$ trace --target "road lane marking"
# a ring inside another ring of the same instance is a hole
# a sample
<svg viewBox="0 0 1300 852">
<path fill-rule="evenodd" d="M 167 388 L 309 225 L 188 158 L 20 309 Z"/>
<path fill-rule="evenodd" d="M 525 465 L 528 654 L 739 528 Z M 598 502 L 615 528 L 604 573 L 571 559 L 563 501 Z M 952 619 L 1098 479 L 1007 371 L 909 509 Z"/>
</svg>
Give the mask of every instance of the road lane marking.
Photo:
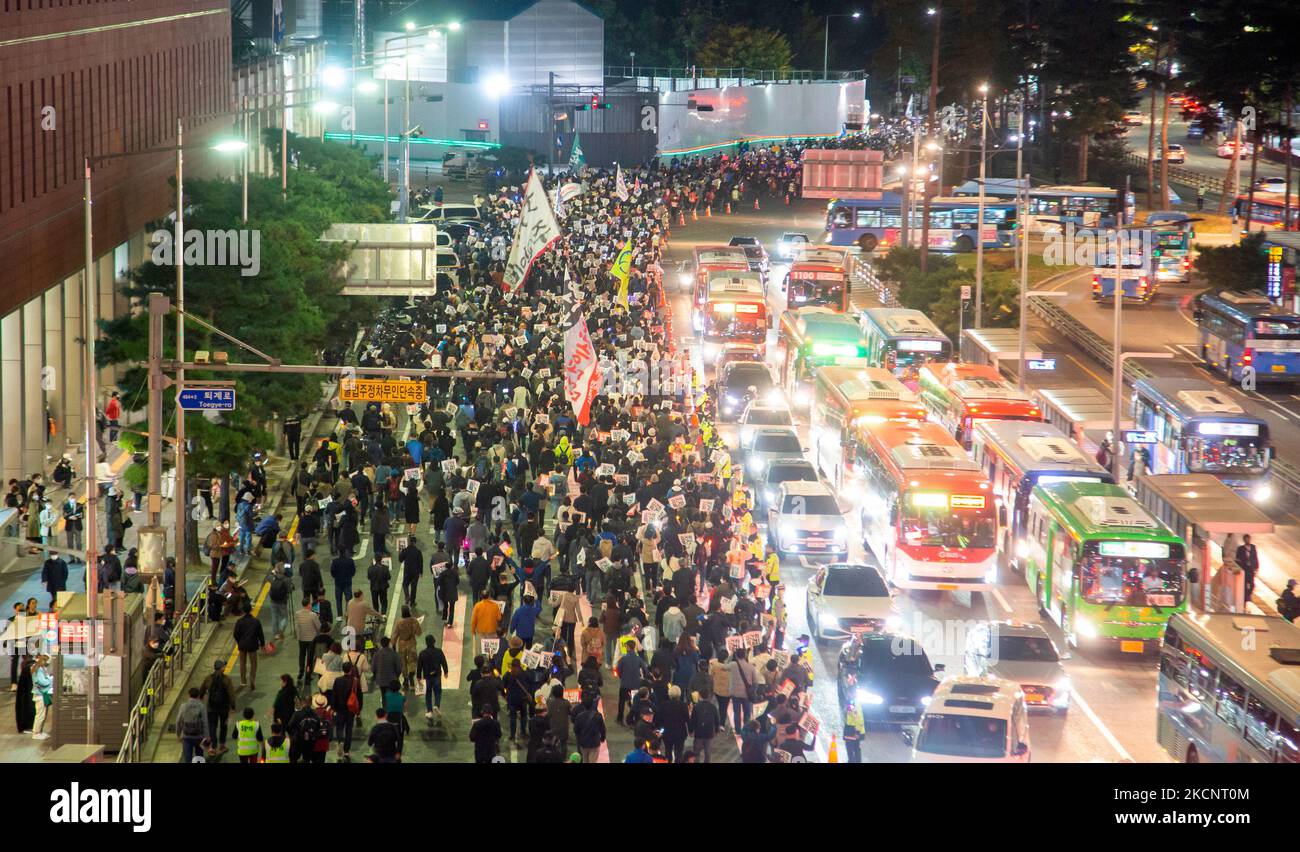
<svg viewBox="0 0 1300 852">
<path fill-rule="evenodd" d="M 1072 355 L 1067 353 L 1067 357 L 1095 380 L 1108 389 L 1111 387 L 1110 382 L 1104 379 L 1091 369 L 1082 363 L 1079 359 Z"/>
<path fill-rule="evenodd" d="M 1179 349 L 1195 362 L 1199 364 L 1203 363 L 1201 355 L 1193 350 L 1189 347 L 1183 344 L 1178 344 L 1178 349 Z"/>
<path fill-rule="evenodd" d="M 1010 604 L 1009 604 L 996 586 L 991 587 L 991 593 L 1005 612 L 1010 613 L 1014 611 Z"/>
<path fill-rule="evenodd" d="M 1092 724 L 1096 727 L 1111 746 L 1120 756 L 1123 761 L 1134 762 L 1132 757 L 1076 689 L 1073 696 L 1074 703 L 1081 709 Z"/>
</svg>

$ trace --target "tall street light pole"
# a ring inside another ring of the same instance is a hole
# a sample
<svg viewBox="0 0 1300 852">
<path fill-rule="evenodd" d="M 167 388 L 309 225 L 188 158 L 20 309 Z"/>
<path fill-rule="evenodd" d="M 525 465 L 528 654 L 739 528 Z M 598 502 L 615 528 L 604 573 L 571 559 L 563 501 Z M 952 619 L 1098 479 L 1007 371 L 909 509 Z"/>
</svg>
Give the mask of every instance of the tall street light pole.
<svg viewBox="0 0 1300 852">
<path fill-rule="evenodd" d="M 826 15 L 825 20 L 824 47 L 823 80 L 828 79 L 829 36 L 829 23 L 832 18 L 848 17 L 854 19 L 858 19 L 862 16 L 860 11 L 855 11 L 851 13 Z"/>
<path fill-rule="evenodd" d="M 982 328 L 982 295 L 984 256 L 984 248 L 983 231 L 985 222 L 986 172 L 986 141 L 988 97 L 988 84 L 983 84 L 978 88 L 982 97 L 981 118 L 979 177 L 979 190 L 977 210 L 976 241 L 975 300 L 974 328 Z"/>
<path fill-rule="evenodd" d="M 87 157 L 84 163 L 84 196 L 83 201 L 84 235 L 84 269 L 82 277 L 82 333 L 83 337 L 82 366 L 85 385 L 82 401 L 87 498 L 85 517 L 85 553 L 83 557 L 85 566 L 88 629 L 87 634 L 87 657 L 93 660 L 99 656 L 97 629 L 99 592 L 97 574 L 98 538 L 96 465 L 98 460 L 96 425 L 97 378 L 95 361 L 96 321 L 98 313 L 97 290 L 94 274 L 92 219 L 91 159 Z M 99 677 L 93 676 L 88 679 L 87 712 L 87 743 L 98 743 L 97 697 Z"/>
<path fill-rule="evenodd" d="M 936 133 L 935 127 L 940 38 L 941 34 L 941 5 L 937 5 L 928 10 L 927 14 L 934 18 L 934 26 L 932 46 L 932 57 L 929 87 L 927 129 L 927 136 L 932 138 Z M 927 271 L 931 197 L 927 180 L 922 202 L 921 241 L 919 263 L 922 274 Z"/>
</svg>

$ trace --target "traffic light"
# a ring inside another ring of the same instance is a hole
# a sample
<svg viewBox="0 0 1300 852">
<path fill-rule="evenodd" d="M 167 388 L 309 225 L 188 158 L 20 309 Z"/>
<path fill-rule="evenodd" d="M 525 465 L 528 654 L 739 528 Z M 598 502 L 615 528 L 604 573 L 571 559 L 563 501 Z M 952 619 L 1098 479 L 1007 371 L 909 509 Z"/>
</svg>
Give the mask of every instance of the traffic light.
<svg viewBox="0 0 1300 852">
<path fill-rule="evenodd" d="M 605 102 L 601 102 L 598 95 L 593 93 L 589 102 L 576 105 L 574 110 L 581 111 L 604 109 L 608 109 L 612 108 L 612 104 Z"/>
</svg>

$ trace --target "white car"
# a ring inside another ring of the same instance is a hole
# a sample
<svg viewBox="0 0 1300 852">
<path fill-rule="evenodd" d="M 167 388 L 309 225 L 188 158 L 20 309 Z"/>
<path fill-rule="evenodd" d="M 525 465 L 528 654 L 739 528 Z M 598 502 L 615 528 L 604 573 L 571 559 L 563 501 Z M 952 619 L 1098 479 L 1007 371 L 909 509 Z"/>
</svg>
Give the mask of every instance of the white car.
<svg viewBox="0 0 1300 852">
<path fill-rule="evenodd" d="M 1216 152 L 1217 157 L 1226 159 L 1230 159 L 1233 155 L 1235 143 L 1232 139 L 1223 143 L 1217 147 Z M 1240 158 L 1253 156 L 1253 143 L 1249 142 L 1242 142 Z"/>
<path fill-rule="evenodd" d="M 774 541 L 779 554 L 827 554 L 842 560 L 848 556 L 848 531 L 843 508 L 830 488 L 823 482 L 789 481 L 781 485 L 768 512 L 769 537 Z"/>
<path fill-rule="evenodd" d="M 785 260 L 791 258 L 797 249 L 804 248 L 811 244 L 807 233 L 795 232 L 784 232 L 777 242 L 777 251 L 779 256 Z"/>
<path fill-rule="evenodd" d="M 431 224 L 457 222 L 476 222 L 481 219 L 481 215 L 477 207 L 472 204 L 446 203 L 441 205 L 435 204 L 420 205 L 418 215 L 410 217 L 410 221 L 417 221 Z"/>
<path fill-rule="evenodd" d="M 899 630 L 902 625 L 891 591 L 880 568 L 873 562 L 869 564 L 832 563 L 819 568 L 808 587 L 807 598 L 807 622 L 814 640 L 843 640 L 859 634 Z"/>
<path fill-rule="evenodd" d="M 912 763 L 1028 763 L 1031 758 L 1028 717 L 1024 696 L 1016 683 L 992 677 L 954 676 L 940 683 L 921 717 L 918 731 L 913 738 Z"/>
<path fill-rule="evenodd" d="M 774 405 L 766 403 L 750 402 L 742 413 L 738 421 L 738 448 L 743 450 L 748 448 L 756 431 L 755 427 L 774 426 L 793 427 L 793 421 L 789 408 L 783 405 Z"/>
<path fill-rule="evenodd" d="M 1165 153 L 1165 159 L 1170 163 L 1184 164 L 1186 161 L 1186 152 L 1183 146 L 1177 143 L 1169 143 Z"/>
<path fill-rule="evenodd" d="M 761 484 L 759 479 L 766 470 L 769 462 L 774 458 L 803 457 L 805 450 L 792 426 L 754 426 L 752 435 L 745 447 L 746 477 L 756 484 Z"/>
<path fill-rule="evenodd" d="M 1071 695 L 1071 683 L 1054 642 L 1041 625 L 1004 621 L 997 621 L 977 626 L 967 637 L 963 669 L 967 675 L 989 675 L 1018 683 L 1024 693 L 1027 706 L 1030 710 L 1039 709 L 1062 713 L 1068 712 Z"/>
<path fill-rule="evenodd" d="M 1279 193 L 1286 193 L 1287 189 L 1287 182 L 1285 178 L 1281 177 L 1266 177 L 1256 181 L 1254 187 L 1257 191 L 1261 191 Z"/>
</svg>

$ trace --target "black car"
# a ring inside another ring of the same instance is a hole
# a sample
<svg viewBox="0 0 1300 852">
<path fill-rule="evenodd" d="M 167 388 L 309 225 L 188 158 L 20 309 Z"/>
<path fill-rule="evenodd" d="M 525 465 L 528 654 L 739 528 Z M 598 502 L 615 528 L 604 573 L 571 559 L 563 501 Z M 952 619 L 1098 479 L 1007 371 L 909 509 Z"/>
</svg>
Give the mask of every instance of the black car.
<svg viewBox="0 0 1300 852">
<path fill-rule="evenodd" d="M 932 665 L 919 641 L 903 635 L 882 633 L 864 635 L 845 644 L 839 655 L 837 678 L 838 697 L 842 708 L 846 709 L 851 702 L 857 705 L 867 724 L 917 724 L 938 683 L 944 665 Z"/>
<path fill-rule="evenodd" d="M 760 399 L 775 386 L 770 370 L 765 364 L 757 362 L 732 362 L 724 367 L 716 382 L 718 411 L 721 420 L 736 420 L 744 408 L 749 387 L 755 387 Z"/>
<path fill-rule="evenodd" d="M 763 275 L 765 281 L 769 268 L 769 258 L 760 241 L 754 237 L 737 236 L 730 239 L 729 245 L 733 247 L 739 247 L 745 252 L 750 270 L 759 272 Z"/>
</svg>

